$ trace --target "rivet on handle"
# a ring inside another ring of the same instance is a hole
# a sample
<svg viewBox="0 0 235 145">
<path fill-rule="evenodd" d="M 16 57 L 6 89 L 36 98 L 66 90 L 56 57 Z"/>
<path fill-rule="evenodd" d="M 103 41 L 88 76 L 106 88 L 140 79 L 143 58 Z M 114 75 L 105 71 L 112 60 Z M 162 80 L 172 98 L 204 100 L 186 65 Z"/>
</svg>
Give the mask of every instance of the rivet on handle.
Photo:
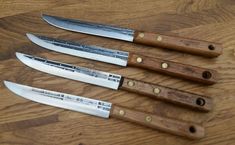
<svg viewBox="0 0 235 145">
<path fill-rule="evenodd" d="M 165 62 L 161 64 L 161 67 L 164 69 L 168 68 L 169 64 L 168 66 L 168 63 L 165 63 Z"/>
<path fill-rule="evenodd" d="M 161 36 L 157 36 L 157 41 L 162 41 L 162 37 Z"/>
<path fill-rule="evenodd" d="M 144 37 L 144 33 L 139 33 L 139 37 L 143 38 Z"/>
<path fill-rule="evenodd" d="M 159 94 L 161 90 L 158 88 L 154 88 L 153 91 L 155 94 Z"/>
<path fill-rule="evenodd" d="M 130 86 L 131 87 L 135 85 L 134 82 L 130 81 L 127 82 L 128 86 Z"/>
<path fill-rule="evenodd" d="M 119 115 L 123 116 L 124 114 L 125 116 L 125 111 L 124 110 L 120 110 L 119 113 Z"/>
<path fill-rule="evenodd" d="M 137 57 L 136 61 L 139 63 L 140 63 L 144 60 L 140 57 Z"/>
<path fill-rule="evenodd" d="M 145 120 L 147 121 L 145 122 L 151 122 L 152 121 L 152 117 L 150 116 L 146 116 Z"/>
</svg>

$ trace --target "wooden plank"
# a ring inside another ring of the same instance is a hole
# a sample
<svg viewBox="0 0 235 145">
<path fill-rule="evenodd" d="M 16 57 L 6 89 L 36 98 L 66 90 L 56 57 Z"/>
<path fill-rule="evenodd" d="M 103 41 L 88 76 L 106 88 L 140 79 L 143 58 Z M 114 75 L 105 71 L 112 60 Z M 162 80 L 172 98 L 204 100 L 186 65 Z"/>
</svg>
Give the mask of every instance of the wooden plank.
<svg viewBox="0 0 235 145">
<path fill-rule="evenodd" d="M 146 144 L 150 145 L 163 144 L 169 145 L 173 143 L 177 145 L 184 144 L 193 144 L 198 145 L 202 144 L 215 145 L 233 144 L 235 141 L 235 108 L 234 104 L 235 84 L 235 49 L 235 2 L 232 0 L 203 0 L 193 1 L 181 0 L 149 1 L 145 0 L 138 2 L 131 0 L 128 1 L 103 0 L 99 1 L 80 1 L 80 3 L 67 5 L 67 3 L 59 1 L 45 7 L 46 2 L 42 3 L 44 10 L 42 12 L 72 18 L 76 18 L 126 27 L 153 32 L 159 32 L 167 34 L 172 34 L 222 43 L 225 49 L 223 53 L 220 57 L 213 59 L 208 59 L 197 56 L 171 51 L 103 38 L 65 31 L 48 25 L 40 17 L 41 11 L 30 12 L 16 15 L 18 12 L 10 14 L 15 16 L 0 18 L 0 81 L 8 80 L 24 84 L 47 89 L 109 101 L 116 104 L 126 106 L 144 111 L 152 112 L 159 115 L 196 122 L 204 125 L 206 129 L 206 137 L 200 140 L 193 141 L 136 125 L 115 119 L 106 119 L 98 118 L 83 114 L 38 104 L 18 97 L 5 88 L 1 82 L 0 89 L 1 94 L 0 109 L 0 144 L 78 144 L 82 145 L 91 144 L 132 144 L 141 145 Z M 127 77 L 153 83 L 156 83 L 183 90 L 213 97 L 214 103 L 214 110 L 208 113 L 203 113 L 197 112 L 155 100 L 133 93 L 129 93 L 125 91 L 116 91 L 86 84 L 57 77 L 40 72 L 27 67 L 17 60 L 14 55 L 16 51 L 40 56 L 73 64 L 111 72 L 118 73 Z M 148 56 L 166 59 L 188 64 L 215 69 L 220 73 L 220 78 L 217 84 L 210 86 L 205 86 L 145 70 L 132 67 L 125 68 L 107 64 L 61 54 L 43 49 L 29 42 L 25 35 L 28 32 L 39 34 L 101 46 L 144 54 Z M 8 14 L 8 9 L 1 9 L 2 13 Z M 22 2 L 20 7 L 24 10 L 25 5 Z"/>
<path fill-rule="evenodd" d="M 8 16 L 10 16 L 14 15 L 28 12 L 38 10 L 48 9 L 49 8 L 61 6 L 78 3 L 80 1 L 70 0 L 66 0 L 68 1 L 62 0 L 59 1 L 55 0 L 48 0 L 50 1 L 40 0 L 35 1 L 27 0 L 22 1 L 16 0 L 1 0 L 0 3 L 0 9 L 1 13 L 0 14 L 0 18 Z"/>
</svg>

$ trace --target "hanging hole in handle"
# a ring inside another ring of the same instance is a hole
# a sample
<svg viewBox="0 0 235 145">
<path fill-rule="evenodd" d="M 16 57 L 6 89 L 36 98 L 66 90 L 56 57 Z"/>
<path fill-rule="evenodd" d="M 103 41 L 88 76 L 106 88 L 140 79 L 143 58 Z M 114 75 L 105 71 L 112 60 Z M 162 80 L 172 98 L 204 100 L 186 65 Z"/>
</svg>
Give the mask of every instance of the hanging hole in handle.
<svg viewBox="0 0 235 145">
<path fill-rule="evenodd" d="M 200 106 L 204 106 L 205 104 L 205 100 L 202 98 L 197 98 L 196 103 L 196 104 Z"/>
<path fill-rule="evenodd" d="M 205 71 L 202 73 L 202 77 L 205 79 L 210 79 L 212 75 L 211 72 L 207 71 Z"/>
<path fill-rule="evenodd" d="M 196 132 L 196 128 L 194 126 L 190 126 L 189 129 L 190 133 L 195 133 Z"/>
<path fill-rule="evenodd" d="M 212 45 L 209 45 L 208 48 L 210 50 L 214 50 L 216 48 Z"/>
</svg>

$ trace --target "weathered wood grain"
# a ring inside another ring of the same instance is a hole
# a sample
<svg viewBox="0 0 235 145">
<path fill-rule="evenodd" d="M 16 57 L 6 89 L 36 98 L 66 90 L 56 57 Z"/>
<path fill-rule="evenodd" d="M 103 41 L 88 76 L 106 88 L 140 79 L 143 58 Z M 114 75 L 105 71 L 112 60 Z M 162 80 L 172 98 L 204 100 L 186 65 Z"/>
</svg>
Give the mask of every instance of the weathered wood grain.
<svg viewBox="0 0 235 145">
<path fill-rule="evenodd" d="M 70 0 L 65 2 L 61 1 L 37 2 L 24 2 L 9 1 L 8 8 L 0 9 L 0 34 L 0 99 L 0 144 L 6 145 L 25 144 L 45 145 L 58 144 L 80 145 L 101 144 L 109 145 L 118 144 L 154 145 L 159 144 L 174 145 L 190 144 L 199 145 L 203 144 L 212 145 L 232 145 L 235 141 L 235 108 L 234 104 L 235 82 L 235 0 L 168 0 L 160 1 L 150 0 L 136 1 L 132 0 L 124 1 L 107 0 L 93 1 L 86 0 L 77 2 Z M 2 80 L 7 80 L 42 88 L 109 101 L 116 104 L 173 118 L 196 122 L 206 127 L 206 137 L 200 140 L 192 141 L 172 135 L 115 119 L 104 119 L 35 103 L 16 96 L 3 86 Z M 151 99 L 140 95 L 123 91 L 115 91 L 57 77 L 40 72 L 27 67 L 14 58 L 16 51 L 40 56 L 73 64 L 121 74 L 127 77 L 167 86 L 212 97 L 214 104 L 213 110 L 208 113 L 197 112 Z M 150 56 L 217 70 L 220 74 L 217 85 L 205 86 L 150 71 L 130 67 L 125 68 L 61 54 L 43 49 L 31 43 L 25 36 L 25 32 L 30 32 L 70 40 L 117 49 L 130 51 Z M 224 48 L 223 54 L 217 58 L 211 59 L 160 49 L 114 40 L 65 31 L 54 27 L 50 26 L 40 18 L 41 12 L 71 18 L 75 18 L 127 27 L 139 30 L 169 34 L 222 43 Z M 0 7 L 6 5 L 7 1 L 0 1 Z"/>
</svg>

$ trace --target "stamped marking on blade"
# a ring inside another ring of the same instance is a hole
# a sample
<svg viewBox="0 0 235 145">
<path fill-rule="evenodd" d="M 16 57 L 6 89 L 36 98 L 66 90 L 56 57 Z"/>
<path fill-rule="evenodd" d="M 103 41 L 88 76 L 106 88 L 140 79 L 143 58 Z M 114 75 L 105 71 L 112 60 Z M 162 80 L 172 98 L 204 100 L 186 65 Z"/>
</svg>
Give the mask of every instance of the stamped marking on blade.
<svg viewBox="0 0 235 145">
<path fill-rule="evenodd" d="M 98 78 L 107 79 L 107 80 L 119 83 L 121 79 L 121 76 L 119 75 L 117 75 L 109 73 L 104 73 L 100 71 L 92 70 L 87 68 L 75 66 L 68 64 L 58 62 L 49 60 L 42 58 L 29 55 L 24 54 L 24 56 L 37 61 L 41 62 L 46 65 L 51 66 L 65 70 L 73 72 L 77 72 L 80 73 L 94 77 Z"/>
<path fill-rule="evenodd" d="M 118 58 L 127 61 L 129 53 L 127 52 L 115 50 L 108 49 L 100 47 L 95 46 L 91 46 L 85 45 L 78 43 L 67 41 L 56 39 L 50 38 L 43 36 L 36 36 L 43 40 L 54 45 L 71 49 L 86 52 L 107 56 L 115 58 Z"/>
<path fill-rule="evenodd" d="M 40 95 L 42 95 L 46 97 L 60 100 L 64 101 L 69 102 L 77 103 L 81 105 L 84 105 L 96 108 L 96 109 L 104 111 L 108 111 L 109 112 L 111 108 L 111 103 L 106 102 L 92 99 L 90 99 L 82 97 L 74 96 L 67 94 L 56 92 L 54 92 L 46 90 L 36 88 L 32 88 L 32 90 L 30 90 Z"/>
</svg>

